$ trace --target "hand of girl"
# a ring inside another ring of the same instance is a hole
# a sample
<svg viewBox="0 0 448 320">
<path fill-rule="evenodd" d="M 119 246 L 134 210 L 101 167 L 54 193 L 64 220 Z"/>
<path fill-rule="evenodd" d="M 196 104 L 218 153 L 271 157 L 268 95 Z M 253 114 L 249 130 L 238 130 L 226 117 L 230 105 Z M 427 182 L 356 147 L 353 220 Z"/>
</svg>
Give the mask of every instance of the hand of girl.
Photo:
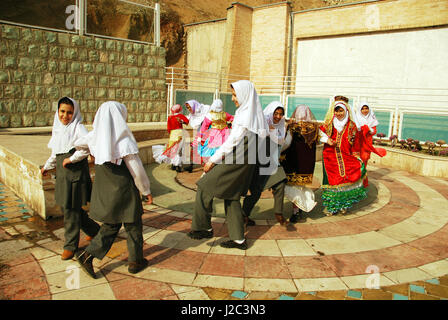
<svg viewBox="0 0 448 320">
<path fill-rule="evenodd" d="M 153 203 L 153 199 L 152 194 L 150 194 L 146 196 L 147 200 L 146 203 L 147 205 L 151 205 Z"/>
<path fill-rule="evenodd" d="M 206 173 L 209 172 L 215 165 L 215 163 L 209 161 L 209 162 L 206 163 L 203 170 L 205 174 Z"/>
<path fill-rule="evenodd" d="M 44 168 L 43 166 L 41 169 L 41 173 L 44 177 L 47 173 L 47 169 L 46 171 Z"/>
<path fill-rule="evenodd" d="M 331 145 L 329 146 L 334 146 L 335 144 L 335 143 L 330 137 L 327 142 L 327 144 Z"/>
<path fill-rule="evenodd" d="M 67 166 L 67 165 L 72 163 L 70 159 L 71 158 L 65 158 L 63 161 L 63 167 L 66 168 Z"/>
</svg>

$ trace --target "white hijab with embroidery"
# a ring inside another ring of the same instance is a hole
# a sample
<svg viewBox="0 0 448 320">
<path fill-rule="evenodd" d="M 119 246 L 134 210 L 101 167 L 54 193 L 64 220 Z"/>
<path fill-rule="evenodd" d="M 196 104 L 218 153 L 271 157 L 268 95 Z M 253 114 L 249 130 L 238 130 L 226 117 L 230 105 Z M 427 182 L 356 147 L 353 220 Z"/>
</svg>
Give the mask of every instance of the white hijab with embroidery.
<svg viewBox="0 0 448 320">
<path fill-rule="evenodd" d="M 52 150 L 53 154 L 62 154 L 68 152 L 75 147 L 75 140 L 79 138 L 79 134 L 86 135 L 88 132 L 82 123 L 83 119 L 80 110 L 79 105 L 73 98 L 69 98 L 73 104 L 74 108 L 72 120 L 69 124 L 65 125 L 60 121 L 58 114 L 59 110 L 59 106 L 55 113 L 52 131 L 52 136 L 47 146 Z M 78 136 L 77 131 L 79 131 Z"/>
<path fill-rule="evenodd" d="M 127 114 L 127 109 L 123 104 L 113 101 L 109 101 L 102 104 L 97 111 L 93 124 L 93 130 L 87 135 L 86 140 L 91 153 L 95 158 L 95 163 L 100 165 L 106 162 L 121 164 L 121 159 L 130 154 L 138 154 L 139 150 L 135 139 L 126 122 Z"/>
<path fill-rule="evenodd" d="M 355 114 L 355 122 L 359 130 L 362 126 L 366 125 L 371 129 L 374 127 L 378 126 L 379 123 L 371 107 L 370 106 L 367 102 L 361 102 L 358 107 Z M 363 106 L 367 106 L 369 108 L 369 112 L 367 115 L 363 115 L 361 111 Z"/>
<path fill-rule="evenodd" d="M 233 123 L 233 126 L 237 125 L 243 127 L 256 134 L 261 138 L 265 138 L 269 133 L 269 127 L 265 118 L 263 112 L 259 98 L 254 86 L 253 83 L 247 80 L 241 80 L 236 82 L 232 83 L 232 87 L 234 88 L 239 105 L 236 111 Z"/>
</svg>

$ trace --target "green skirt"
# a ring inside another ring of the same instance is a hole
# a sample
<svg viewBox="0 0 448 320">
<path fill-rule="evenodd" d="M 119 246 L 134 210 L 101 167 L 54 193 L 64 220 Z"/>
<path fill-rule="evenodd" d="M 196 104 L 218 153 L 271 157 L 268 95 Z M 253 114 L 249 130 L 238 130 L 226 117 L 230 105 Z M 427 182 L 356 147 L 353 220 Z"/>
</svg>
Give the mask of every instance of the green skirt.
<svg viewBox="0 0 448 320">
<path fill-rule="evenodd" d="M 110 224 L 129 223 L 134 223 L 140 219 L 143 213 L 143 209 L 140 194 L 128 169 L 123 160 L 121 165 L 117 165 L 110 163 L 106 163 L 102 165 L 95 165 L 95 179 L 93 184 L 92 197 L 90 208 L 90 214 L 91 218 L 97 221 Z"/>
<path fill-rule="evenodd" d="M 88 162 L 87 158 L 79 162 L 70 164 L 65 169 L 63 166 L 63 160 L 70 157 L 74 153 L 74 149 L 68 153 L 56 155 L 56 172 L 55 195 L 56 204 L 66 209 L 79 209 L 91 200 L 92 182 L 90 176 Z"/>
</svg>

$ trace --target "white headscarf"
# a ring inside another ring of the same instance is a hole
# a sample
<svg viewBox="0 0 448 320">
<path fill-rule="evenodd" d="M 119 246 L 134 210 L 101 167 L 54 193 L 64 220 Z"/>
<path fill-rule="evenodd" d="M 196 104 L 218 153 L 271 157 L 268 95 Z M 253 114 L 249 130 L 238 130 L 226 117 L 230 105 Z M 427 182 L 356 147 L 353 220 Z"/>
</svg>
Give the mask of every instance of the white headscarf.
<svg viewBox="0 0 448 320">
<path fill-rule="evenodd" d="M 340 101 L 336 101 L 334 105 L 334 109 L 336 109 L 338 107 L 342 107 L 345 111 L 345 118 L 344 116 L 343 120 L 337 120 L 339 119 L 335 116 L 334 115 L 333 121 L 334 129 L 335 127 L 338 132 L 341 132 L 344 128 L 349 118 L 349 113 L 347 107 L 344 102 Z"/>
<path fill-rule="evenodd" d="M 236 111 L 233 123 L 233 126 L 237 125 L 246 128 L 250 131 L 258 135 L 259 137 L 264 138 L 269 134 L 269 127 L 265 119 L 259 99 L 253 83 L 247 80 L 241 80 L 236 82 L 232 83 L 232 87 L 234 88 L 239 105 Z"/>
<path fill-rule="evenodd" d="M 296 119 L 298 121 L 316 121 L 315 117 L 314 116 L 309 107 L 309 106 L 303 104 L 299 104 L 301 105 L 298 105 L 292 115 L 292 118 Z"/>
<path fill-rule="evenodd" d="M 223 103 L 221 99 L 217 99 L 215 100 L 214 100 L 211 106 L 210 111 L 215 112 L 222 112 L 223 110 Z"/>
<path fill-rule="evenodd" d="M 191 127 L 195 129 L 200 127 L 204 119 L 210 108 L 210 106 L 202 104 L 195 100 L 190 100 L 185 103 L 185 104 L 189 104 L 189 105 L 192 109 L 191 113 L 186 117 L 189 119 L 189 123 Z"/>
<path fill-rule="evenodd" d="M 126 122 L 127 114 L 126 107 L 121 103 L 113 101 L 109 101 L 102 104 L 97 111 L 93 124 L 93 130 L 87 135 L 86 140 L 91 153 L 95 158 L 95 163 L 100 165 L 106 162 L 112 162 L 117 164 L 121 164 L 121 159 L 127 155 L 132 154 L 138 154 L 138 150 L 137 143 L 133 135 Z"/>
<path fill-rule="evenodd" d="M 223 110 L 223 103 L 221 99 L 218 99 L 214 100 L 211 106 L 209 111 L 206 116 L 210 121 L 212 119 L 211 116 L 210 112 L 222 112 Z"/>
<path fill-rule="evenodd" d="M 74 108 L 73 116 L 71 121 L 69 124 L 65 125 L 60 122 L 58 114 L 59 110 L 59 106 L 55 113 L 52 131 L 52 136 L 47 146 L 52 150 L 54 154 L 61 154 L 69 152 L 70 150 L 74 148 L 74 143 L 77 138 L 76 131 L 79 130 L 85 135 L 88 133 L 86 128 L 82 124 L 82 117 L 78 103 L 72 98 L 67 98 L 72 101 Z"/>
<path fill-rule="evenodd" d="M 361 102 L 358 107 L 356 111 L 354 119 L 356 124 L 359 130 L 362 126 L 366 125 L 370 128 L 376 127 L 379 123 L 372 109 L 368 103 L 366 102 Z M 369 110 L 369 112 L 365 117 L 362 113 L 361 110 L 364 105 L 368 106 Z"/>
<path fill-rule="evenodd" d="M 285 117 L 282 118 L 279 122 L 280 123 L 275 124 L 273 120 L 273 115 L 276 109 L 281 108 L 282 108 L 284 113 L 285 113 L 285 109 L 283 105 L 278 101 L 274 101 L 269 104 L 266 107 L 263 111 L 263 113 L 267 122 L 268 126 L 272 126 L 277 130 L 279 131 L 279 137 L 280 135 L 283 139 L 284 138 L 286 133 L 285 122 Z"/>
</svg>

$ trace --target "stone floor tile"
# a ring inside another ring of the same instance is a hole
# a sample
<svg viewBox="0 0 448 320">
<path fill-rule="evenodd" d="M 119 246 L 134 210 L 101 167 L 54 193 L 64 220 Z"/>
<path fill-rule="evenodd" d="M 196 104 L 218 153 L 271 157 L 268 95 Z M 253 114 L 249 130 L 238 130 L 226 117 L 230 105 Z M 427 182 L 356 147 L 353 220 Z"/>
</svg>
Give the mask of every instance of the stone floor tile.
<svg viewBox="0 0 448 320">
<path fill-rule="evenodd" d="M 95 279 L 91 278 L 88 274 L 81 269 L 77 263 L 73 264 L 65 271 L 49 274 L 46 276 L 49 287 L 49 289 L 52 294 L 56 294 L 67 291 L 76 290 L 87 287 L 89 287 L 104 283 L 107 283 L 107 280 L 101 272 L 96 273 L 97 278 Z"/>
<path fill-rule="evenodd" d="M 312 291 L 321 291 L 326 290 L 324 291 L 333 290 L 331 291 L 338 290 L 348 290 L 348 287 L 343 283 L 341 279 L 336 277 L 337 278 L 330 278 L 308 279 L 293 279 L 299 291 L 303 292 Z"/>
<path fill-rule="evenodd" d="M 392 300 L 393 298 L 393 293 L 384 291 L 385 290 L 379 289 L 362 289 L 362 299 L 365 300 Z"/>
<path fill-rule="evenodd" d="M 178 294 L 179 299 L 182 300 L 210 300 L 210 297 L 200 288 L 196 290 L 180 294 Z"/>
<path fill-rule="evenodd" d="M 158 300 L 175 295 L 175 293 L 169 285 L 164 283 L 143 279 L 139 279 L 131 277 L 126 277 L 126 278 L 116 281 L 110 283 L 110 286 L 117 300 Z"/>
<path fill-rule="evenodd" d="M 436 296 L 442 298 L 448 298 L 448 286 L 442 285 L 438 285 L 429 283 L 425 283 L 425 285 L 426 293 L 430 295 Z"/>
<path fill-rule="evenodd" d="M 400 285 L 386 286 L 381 288 L 387 292 L 395 293 L 407 296 L 409 295 L 409 284 L 398 284 Z"/>
<path fill-rule="evenodd" d="M 316 293 L 316 296 L 320 298 L 331 300 L 344 300 L 347 294 L 347 291 L 345 290 L 336 290 L 332 291 L 320 291 Z"/>
<path fill-rule="evenodd" d="M 208 295 L 208 297 L 212 300 L 228 300 L 234 290 L 226 289 L 205 288 L 203 288 L 201 289 Z"/>
<path fill-rule="evenodd" d="M 394 293 L 396 294 L 393 294 L 393 300 L 409 300 L 409 297 L 407 296 L 402 295 L 398 294 Z"/>
<path fill-rule="evenodd" d="M 282 255 L 276 240 L 258 240 L 248 239 L 248 248 L 246 251 L 246 256 L 258 256 L 277 257 L 281 257 Z"/>
<path fill-rule="evenodd" d="M 345 277 L 341 277 L 341 279 L 350 289 L 371 288 L 378 286 L 382 287 L 383 286 L 394 285 L 395 283 L 388 278 L 379 274 L 368 274 L 364 275 L 350 276 Z"/>
<path fill-rule="evenodd" d="M 440 300 L 440 298 L 432 296 L 427 294 L 423 294 L 418 292 L 411 291 L 409 296 L 410 300 Z"/>
<path fill-rule="evenodd" d="M 298 279 L 305 278 L 329 278 L 336 277 L 336 274 L 331 267 L 324 262 L 320 256 L 302 256 L 298 257 L 283 257 L 288 267 L 291 274 L 292 278 Z"/>
<path fill-rule="evenodd" d="M 279 292 L 270 292 L 256 291 L 252 291 L 254 292 L 250 292 L 246 299 L 247 300 L 277 300 L 279 297 Z"/>
<path fill-rule="evenodd" d="M 0 296 L 2 300 L 29 300 L 47 296 L 49 296 L 49 291 L 46 279 L 42 276 L 31 278 L 25 281 L 21 281 L 8 284 L 4 286 L 0 286 Z"/>
<path fill-rule="evenodd" d="M 134 275 L 135 277 L 163 282 L 179 285 L 188 286 L 192 286 L 194 280 L 197 274 L 193 273 L 185 272 L 173 270 L 164 269 L 151 267 L 149 267 L 138 273 Z M 125 270 L 123 273 L 127 273 L 127 267 Z"/>
<path fill-rule="evenodd" d="M 441 260 L 439 261 L 438 261 L 421 266 L 418 268 L 429 274 L 435 277 L 445 276 L 448 272 L 448 260 Z"/>
<path fill-rule="evenodd" d="M 272 279 L 250 278 L 245 278 L 244 287 L 244 291 L 260 291 L 289 292 L 297 292 L 298 290 L 293 280 L 289 279 Z"/>
<path fill-rule="evenodd" d="M 285 257 L 292 256 L 290 257 L 303 256 L 317 256 L 316 250 L 312 246 L 308 241 L 301 239 L 293 239 L 289 240 L 277 240 L 278 247 L 279 247 L 282 254 Z"/>
<path fill-rule="evenodd" d="M 209 254 L 205 258 L 203 263 L 199 271 L 199 274 L 214 275 L 219 276 L 240 277 L 244 277 L 244 269 L 245 261 L 243 256 L 226 255 Z"/>
<path fill-rule="evenodd" d="M 88 287 L 77 289 L 79 290 L 72 290 L 59 293 L 52 296 L 52 300 L 116 300 L 115 296 L 111 288 L 108 283 L 100 284 Z"/>
<path fill-rule="evenodd" d="M 423 280 L 430 279 L 432 276 L 421 270 L 417 268 L 410 268 L 406 269 L 399 270 L 387 272 L 386 271 L 383 275 L 391 280 L 396 283 L 410 283 L 408 282 Z"/>
<path fill-rule="evenodd" d="M 244 276 L 251 278 L 268 278 L 287 279 L 291 279 L 291 275 L 287 265 L 282 257 L 262 257 L 259 256 L 255 257 L 245 257 L 245 265 Z"/>
<path fill-rule="evenodd" d="M 172 285 L 170 285 L 172 289 L 175 293 L 176 294 L 184 293 L 187 292 L 197 290 L 197 287 L 193 286 L 185 286 L 170 284 Z"/>
<path fill-rule="evenodd" d="M 295 298 L 295 300 L 325 300 L 327 299 L 323 298 L 313 295 L 306 293 L 299 293 Z"/>
<path fill-rule="evenodd" d="M 31 249 L 30 248 L 30 253 L 34 256 L 36 260 L 39 260 L 51 257 L 57 254 L 54 252 L 41 247 L 35 247 Z"/>
<path fill-rule="evenodd" d="M 217 288 L 232 290 L 243 290 L 244 286 L 244 277 L 238 277 L 222 276 L 202 274 L 198 274 L 194 280 L 193 284 L 194 286 L 203 287 L 203 288 L 212 285 Z"/>
</svg>

